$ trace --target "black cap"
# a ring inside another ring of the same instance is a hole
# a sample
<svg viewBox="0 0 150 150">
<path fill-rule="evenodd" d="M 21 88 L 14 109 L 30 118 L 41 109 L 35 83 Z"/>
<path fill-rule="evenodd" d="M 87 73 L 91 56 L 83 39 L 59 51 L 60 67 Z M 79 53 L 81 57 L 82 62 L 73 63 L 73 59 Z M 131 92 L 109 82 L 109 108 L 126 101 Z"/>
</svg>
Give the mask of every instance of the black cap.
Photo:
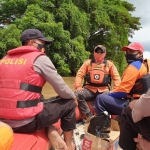
<svg viewBox="0 0 150 150">
<path fill-rule="evenodd" d="M 102 45 L 97 45 L 94 49 L 95 52 L 98 53 L 105 53 L 106 52 L 106 48 Z"/>
<path fill-rule="evenodd" d="M 45 43 L 45 44 L 49 44 L 52 43 L 52 40 L 50 40 L 44 37 L 45 36 L 41 33 L 42 32 L 37 29 L 26 29 L 26 30 L 22 32 L 22 34 L 20 38 L 21 41 L 23 42 L 27 40 L 35 39 L 39 39 L 46 42 Z"/>
</svg>

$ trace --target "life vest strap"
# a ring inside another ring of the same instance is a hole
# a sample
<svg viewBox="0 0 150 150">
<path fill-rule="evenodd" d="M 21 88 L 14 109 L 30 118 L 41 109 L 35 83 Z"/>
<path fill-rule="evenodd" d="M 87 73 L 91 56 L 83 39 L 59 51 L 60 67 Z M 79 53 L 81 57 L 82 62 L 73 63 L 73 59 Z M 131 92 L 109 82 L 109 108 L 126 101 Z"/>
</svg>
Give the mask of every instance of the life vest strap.
<svg viewBox="0 0 150 150">
<path fill-rule="evenodd" d="M 38 93 L 41 93 L 42 89 L 42 87 L 37 86 L 29 84 L 22 82 L 21 81 L 20 88 L 22 90 Z"/>
<path fill-rule="evenodd" d="M 27 108 L 37 106 L 37 104 L 38 104 L 40 100 L 39 99 L 35 99 L 33 100 L 19 101 L 17 101 L 17 108 Z"/>
</svg>

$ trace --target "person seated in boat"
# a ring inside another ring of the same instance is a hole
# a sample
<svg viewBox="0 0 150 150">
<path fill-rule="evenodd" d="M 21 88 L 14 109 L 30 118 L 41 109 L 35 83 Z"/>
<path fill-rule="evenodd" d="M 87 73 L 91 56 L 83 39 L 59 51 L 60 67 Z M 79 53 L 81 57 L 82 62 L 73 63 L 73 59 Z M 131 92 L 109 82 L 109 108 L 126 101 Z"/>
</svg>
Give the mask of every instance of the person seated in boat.
<svg viewBox="0 0 150 150">
<path fill-rule="evenodd" d="M 0 78 L 0 120 L 10 125 L 14 132 L 23 133 L 31 133 L 36 131 L 40 129 L 48 128 L 48 136 L 50 140 L 52 146 L 57 149 L 69 150 L 73 150 L 72 141 L 73 131 L 76 127 L 75 108 L 77 104 L 76 96 L 72 90 L 68 86 L 57 72 L 55 67 L 48 56 L 44 53 L 45 49 L 45 45 L 53 43 L 52 41 L 44 37 L 44 35 L 37 29 L 28 29 L 23 31 L 20 39 L 22 43 L 22 46 L 8 51 L 6 56 L 3 57 L 0 62 L 0 71 L 1 69 Z M 60 98 L 57 98 L 57 100 L 49 101 L 43 101 L 41 92 L 44 85 L 46 81 L 51 84 L 54 89 Z M 61 127 L 63 131 L 64 135 L 64 141 L 52 125 L 60 119 L 61 121 Z"/>
<path fill-rule="evenodd" d="M 121 81 L 120 76 L 118 72 L 116 67 L 112 61 L 108 60 L 105 58 L 106 54 L 106 48 L 102 45 L 97 45 L 94 49 L 94 57 L 93 59 L 89 59 L 85 61 L 78 71 L 75 78 L 74 86 L 75 90 L 75 94 L 77 98 L 78 102 L 78 106 L 81 113 L 85 115 L 86 115 L 87 118 L 92 116 L 92 114 L 86 102 L 87 101 L 94 101 L 97 95 L 108 92 L 110 90 L 111 78 L 113 81 L 113 88 L 116 89 Z M 82 81 L 84 78 L 84 83 L 82 87 Z"/>
<path fill-rule="evenodd" d="M 95 101 L 94 109 L 97 114 L 99 114 L 103 112 L 103 111 L 107 111 L 111 114 L 118 115 L 120 116 L 123 109 L 123 108 L 127 106 L 130 100 L 137 99 L 148 90 L 149 86 L 148 84 L 145 84 L 150 82 L 150 77 L 146 75 L 149 73 L 150 68 L 150 61 L 147 59 L 143 59 L 143 56 L 144 48 L 140 43 L 134 42 L 126 46 L 122 47 L 122 51 L 125 51 L 126 53 L 125 57 L 128 64 L 123 74 L 122 79 L 122 80 L 119 86 L 111 91 L 108 95 L 103 95 L 105 94 L 98 95 Z"/>
<path fill-rule="evenodd" d="M 0 150 L 10 150 L 10 149 L 12 146 L 14 139 L 13 131 L 11 127 L 8 125 L 0 121 Z"/>
<path fill-rule="evenodd" d="M 149 109 L 150 103 L 150 88 L 145 95 L 144 93 L 138 100 L 135 100 L 129 103 L 129 106 L 123 109 L 122 114 L 120 120 L 120 132 L 119 143 L 120 147 L 124 150 L 136 150 L 134 149 L 138 148 L 138 150 L 150 150 L 150 107 Z M 140 137 L 139 135 L 140 133 Z"/>
</svg>

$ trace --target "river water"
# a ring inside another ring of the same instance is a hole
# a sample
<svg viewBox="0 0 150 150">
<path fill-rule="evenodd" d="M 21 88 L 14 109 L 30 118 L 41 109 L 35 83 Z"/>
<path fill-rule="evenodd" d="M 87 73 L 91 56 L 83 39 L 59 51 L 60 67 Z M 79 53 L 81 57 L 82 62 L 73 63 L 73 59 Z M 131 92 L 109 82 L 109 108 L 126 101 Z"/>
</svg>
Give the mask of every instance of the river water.
<svg viewBox="0 0 150 150">
<path fill-rule="evenodd" d="M 43 88 L 42 93 L 44 96 L 44 98 L 50 98 L 50 97 L 58 95 L 54 90 L 52 86 L 48 83 L 47 82 Z M 74 91 L 75 90 L 73 85 L 75 80 L 75 77 L 63 77 L 64 80 L 70 88 Z"/>
</svg>

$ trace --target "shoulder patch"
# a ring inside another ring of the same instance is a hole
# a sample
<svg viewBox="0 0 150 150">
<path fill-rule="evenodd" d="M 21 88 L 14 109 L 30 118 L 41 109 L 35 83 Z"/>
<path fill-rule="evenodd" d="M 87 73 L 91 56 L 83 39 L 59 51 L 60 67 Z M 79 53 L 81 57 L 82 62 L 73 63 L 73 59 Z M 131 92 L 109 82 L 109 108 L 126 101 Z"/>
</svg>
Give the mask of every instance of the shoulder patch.
<svg viewBox="0 0 150 150">
<path fill-rule="evenodd" d="M 111 60 L 107 60 L 109 61 L 113 63 L 113 61 Z"/>
<path fill-rule="evenodd" d="M 83 62 L 87 62 L 92 60 L 91 59 L 87 59 Z"/>
<path fill-rule="evenodd" d="M 116 71 L 118 71 L 116 66 L 114 64 L 114 68 L 112 68 Z"/>
<path fill-rule="evenodd" d="M 89 65 L 91 65 L 91 59 L 87 59 L 83 62 Z"/>
<path fill-rule="evenodd" d="M 135 61 L 130 64 L 131 65 L 135 67 L 139 70 L 141 68 L 142 62 L 140 61 Z"/>
</svg>

